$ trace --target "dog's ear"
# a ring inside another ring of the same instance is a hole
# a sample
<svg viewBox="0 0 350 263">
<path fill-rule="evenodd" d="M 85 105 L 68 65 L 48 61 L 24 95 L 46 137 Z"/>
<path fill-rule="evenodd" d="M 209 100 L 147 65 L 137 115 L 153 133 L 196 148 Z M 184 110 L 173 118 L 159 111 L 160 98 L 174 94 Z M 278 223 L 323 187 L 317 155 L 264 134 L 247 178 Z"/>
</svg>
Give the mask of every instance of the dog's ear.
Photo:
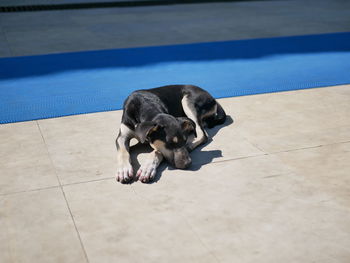
<svg viewBox="0 0 350 263">
<path fill-rule="evenodd" d="M 185 133 L 189 134 L 194 133 L 195 137 L 197 137 L 196 130 L 196 125 L 194 121 L 189 118 L 185 117 L 178 117 L 180 118 L 176 118 L 180 121 L 182 129 Z"/>
<path fill-rule="evenodd" d="M 160 129 L 160 125 L 159 125 L 154 122 L 150 121 L 146 121 L 139 124 L 135 127 L 135 131 L 136 135 L 141 143 L 144 143 L 152 134 Z"/>
</svg>

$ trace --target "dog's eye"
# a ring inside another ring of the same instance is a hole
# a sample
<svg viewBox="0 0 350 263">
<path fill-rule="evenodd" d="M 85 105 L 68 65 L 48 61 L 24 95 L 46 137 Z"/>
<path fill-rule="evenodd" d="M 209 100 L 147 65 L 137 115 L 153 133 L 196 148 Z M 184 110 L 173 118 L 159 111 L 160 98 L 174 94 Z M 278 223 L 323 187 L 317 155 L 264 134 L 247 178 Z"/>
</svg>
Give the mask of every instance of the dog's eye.
<svg viewBox="0 0 350 263">
<path fill-rule="evenodd" d="M 182 147 L 185 143 L 186 141 L 184 137 L 185 136 L 174 136 L 174 137 L 170 139 L 167 143 L 169 146 L 169 148 L 178 148 Z"/>
</svg>

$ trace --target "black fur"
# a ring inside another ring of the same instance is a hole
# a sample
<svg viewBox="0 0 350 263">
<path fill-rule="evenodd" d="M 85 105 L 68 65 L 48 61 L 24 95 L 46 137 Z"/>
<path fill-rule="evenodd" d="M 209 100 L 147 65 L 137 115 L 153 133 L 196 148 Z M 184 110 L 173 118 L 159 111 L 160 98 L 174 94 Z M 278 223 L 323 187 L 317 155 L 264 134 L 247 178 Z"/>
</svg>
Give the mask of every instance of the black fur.
<svg viewBox="0 0 350 263">
<path fill-rule="evenodd" d="M 204 120 L 209 128 L 224 123 L 226 118 L 226 114 L 222 108 L 208 92 L 196 86 L 190 85 L 171 85 L 145 90 L 139 90 L 134 92 L 128 97 L 124 103 L 124 113 L 121 121 L 131 129 L 134 130 L 137 124 L 147 121 L 152 121 L 157 114 L 165 113 L 177 117 L 186 117 L 181 104 L 181 101 L 185 95 L 194 103 L 196 111 L 199 116 L 203 115 L 217 103 L 217 112 L 216 114 L 206 118 Z"/>
<path fill-rule="evenodd" d="M 128 182 L 132 177 L 131 172 L 125 173 L 125 167 L 129 168 L 129 164 L 120 156 L 125 156 L 125 151 L 128 151 L 129 136 L 135 137 L 142 143 L 148 142 L 156 152 L 161 154 L 171 165 L 177 168 L 184 169 L 190 166 L 191 162 L 189 152 L 198 146 L 207 142 L 207 134 L 204 130 L 204 126 L 212 127 L 225 121 L 226 115 L 223 109 L 209 93 L 199 87 L 190 85 L 172 85 L 152 89 L 135 91 L 125 100 L 122 122 L 125 125 L 132 131 L 125 135 L 120 133 L 116 141 L 120 159 L 124 160 L 124 162 L 119 170 L 118 180 L 122 182 Z M 152 175 L 148 174 L 141 177 L 143 182 L 151 180 Z"/>
</svg>

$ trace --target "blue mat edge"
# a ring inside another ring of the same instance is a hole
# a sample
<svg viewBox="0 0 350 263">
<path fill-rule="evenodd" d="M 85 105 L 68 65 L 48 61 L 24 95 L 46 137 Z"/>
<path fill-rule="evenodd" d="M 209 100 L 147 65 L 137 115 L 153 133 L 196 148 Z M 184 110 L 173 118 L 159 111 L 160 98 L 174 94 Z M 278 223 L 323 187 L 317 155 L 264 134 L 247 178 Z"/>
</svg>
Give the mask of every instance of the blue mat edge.
<svg viewBox="0 0 350 263">
<path fill-rule="evenodd" d="M 337 85 L 331 84 L 333 85 L 327 84 L 320 84 L 320 86 L 313 86 L 301 88 L 278 89 L 278 90 L 273 88 L 269 89 L 265 89 L 265 91 L 263 92 L 256 92 L 258 93 L 250 92 L 246 92 L 248 93 L 242 95 L 228 96 L 215 96 L 215 99 L 221 99 L 230 98 L 241 97 L 257 95 L 264 94 L 274 94 L 292 91 L 299 90 L 301 91 L 304 90 L 318 89 L 330 87 L 335 87 L 350 84 L 349 82 L 343 82 L 345 83 L 335 84 Z M 39 118 L 34 118 L 27 120 L 21 120 L 17 121 L 9 120 L 0 121 L 0 125 L 3 124 L 19 123 L 24 122 L 36 121 L 40 120 L 51 119 L 67 117 L 79 115 L 108 112 L 115 111 L 119 111 L 124 109 L 117 107 L 115 108 L 108 108 L 101 110 L 86 111 L 82 112 L 78 111 L 73 113 L 67 114 L 58 114 L 54 116 L 43 116 Z"/>
<path fill-rule="evenodd" d="M 316 36 L 320 36 L 341 35 L 346 35 L 350 33 L 350 32 L 338 32 L 336 33 L 332 33 L 318 34 L 308 35 L 290 36 L 267 38 L 248 39 L 234 40 L 230 40 L 210 42 L 192 43 L 187 44 L 169 45 L 156 46 L 146 47 L 137 47 L 117 49 L 95 50 L 73 52 L 69 52 L 50 54 L 33 55 L 27 56 L 12 57 L 0 58 L 0 61 L 4 59 L 10 59 L 33 58 L 49 56 L 56 56 L 68 54 L 86 54 L 100 52 L 104 52 L 119 50 L 134 50 L 163 47 L 171 47 L 188 46 L 204 44 L 230 43 L 235 42 L 241 42 L 259 40 L 288 39 L 292 39 Z M 282 88 L 270 87 L 263 90 L 265 91 L 255 92 L 248 92 L 242 93 L 238 95 L 228 96 L 214 96 L 217 98 L 222 98 L 253 95 L 260 94 L 283 92 L 294 90 L 302 90 L 315 88 L 319 88 L 331 86 L 337 86 L 347 84 L 350 82 L 338 82 L 337 84 L 331 83 L 319 83 L 317 84 L 313 83 L 308 86 L 310 87 L 297 88 L 299 87 L 287 88 Z M 78 115 L 92 113 L 120 110 L 120 107 L 113 108 L 106 108 L 102 110 L 93 110 L 91 111 L 87 110 L 83 112 L 75 112 L 62 114 L 58 114 L 47 116 L 43 115 L 42 117 L 37 118 L 33 118 L 26 120 L 13 120 L 17 118 L 8 118 L 8 120 L 4 120 L 0 121 L 2 124 L 8 123 L 21 122 L 35 120 L 54 118 L 68 116 Z M 184 83 L 187 84 L 196 84 L 194 83 Z M 174 84 L 173 82 L 168 84 Z"/>
</svg>

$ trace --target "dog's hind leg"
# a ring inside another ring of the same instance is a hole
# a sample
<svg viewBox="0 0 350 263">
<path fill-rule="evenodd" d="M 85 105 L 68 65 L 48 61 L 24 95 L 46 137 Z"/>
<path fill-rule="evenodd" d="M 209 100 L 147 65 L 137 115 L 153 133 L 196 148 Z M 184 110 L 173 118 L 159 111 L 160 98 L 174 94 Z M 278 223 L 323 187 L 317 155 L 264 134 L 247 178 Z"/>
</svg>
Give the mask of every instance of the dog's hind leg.
<svg viewBox="0 0 350 263">
<path fill-rule="evenodd" d="M 122 123 L 120 129 L 118 136 L 116 140 L 117 154 L 117 166 L 116 180 L 122 183 L 127 183 L 133 180 L 133 169 L 131 165 L 130 160 L 129 148 L 130 140 L 134 137 L 133 133 L 134 134 L 132 130 Z"/>
<path fill-rule="evenodd" d="M 200 145 L 206 143 L 208 140 L 208 135 L 206 131 L 205 131 L 203 127 L 202 118 L 200 117 L 193 104 L 190 100 L 186 94 L 181 101 L 183 109 L 187 117 L 194 121 L 196 125 L 196 132 L 197 136 L 188 146 L 189 150 L 191 151 L 193 150 Z"/>
<path fill-rule="evenodd" d="M 163 159 L 163 155 L 159 152 L 155 150 L 149 154 L 148 160 L 144 163 L 143 163 L 139 169 L 136 174 L 136 178 L 138 178 L 141 182 L 146 183 L 147 183 L 154 179 L 154 178 L 156 174 L 156 170 L 159 165 L 162 161 Z"/>
<path fill-rule="evenodd" d="M 219 125 L 225 123 L 226 118 L 226 114 L 225 112 L 219 103 L 216 103 L 216 105 L 213 109 L 213 111 L 210 111 L 202 117 L 203 122 L 205 123 L 208 128 L 212 128 L 217 125 Z"/>
</svg>

